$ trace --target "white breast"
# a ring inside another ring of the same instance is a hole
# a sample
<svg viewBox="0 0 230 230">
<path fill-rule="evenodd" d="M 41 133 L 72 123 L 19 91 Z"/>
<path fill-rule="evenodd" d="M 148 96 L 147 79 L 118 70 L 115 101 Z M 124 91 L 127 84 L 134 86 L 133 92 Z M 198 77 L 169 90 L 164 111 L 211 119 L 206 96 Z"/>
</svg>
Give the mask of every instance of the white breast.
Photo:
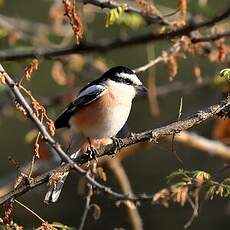
<svg viewBox="0 0 230 230">
<path fill-rule="evenodd" d="M 108 113 L 101 122 L 101 133 L 103 137 L 112 137 L 116 135 L 119 132 L 126 122 L 130 113 L 132 104 L 132 101 L 135 96 L 135 90 L 132 86 L 114 82 L 115 81 L 108 81 L 108 86 L 111 93 L 111 97 L 113 97 L 114 104 L 112 105 L 110 110 L 105 110 L 109 112 Z"/>
</svg>

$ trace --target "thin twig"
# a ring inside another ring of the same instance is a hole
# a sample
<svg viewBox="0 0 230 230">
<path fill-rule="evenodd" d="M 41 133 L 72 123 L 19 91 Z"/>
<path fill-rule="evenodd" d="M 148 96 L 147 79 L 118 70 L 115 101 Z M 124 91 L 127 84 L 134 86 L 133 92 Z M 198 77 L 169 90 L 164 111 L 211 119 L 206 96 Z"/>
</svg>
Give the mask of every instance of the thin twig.
<svg viewBox="0 0 230 230">
<path fill-rule="evenodd" d="M 151 67 L 164 60 L 162 56 L 159 56 L 159 57 L 153 60 L 151 60 L 146 64 L 142 66 L 135 69 L 134 70 L 135 73 L 143 72 L 150 68 Z"/>
<path fill-rule="evenodd" d="M 188 201 L 193 209 L 193 211 L 192 215 L 189 219 L 184 226 L 184 229 L 186 229 L 191 226 L 192 222 L 193 222 L 194 218 L 198 216 L 198 206 L 195 204 L 194 203 L 191 198 L 192 197 L 188 196 Z"/>
<path fill-rule="evenodd" d="M 81 222 L 79 228 L 77 229 L 82 230 L 83 230 L 86 220 L 88 213 L 91 207 L 90 205 L 92 196 L 93 196 L 93 192 L 92 185 L 90 184 L 86 185 L 88 186 L 88 193 L 86 197 L 86 201 L 85 208 L 83 214 L 81 218 Z"/>
<path fill-rule="evenodd" d="M 172 152 L 176 158 L 179 163 L 181 168 L 184 168 L 183 162 L 182 160 L 177 153 L 174 147 L 174 142 L 176 134 L 176 132 L 174 132 L 172 136 L 171 145 Z M 177 120 L 179 121 L 181 117 L 182 113 L 183 101 L 183 97 L 181 97 L 180 102 L 179 110 L 178 112 L 178 116 Z"/>
<path fill-rule="evenodd" d="M 23 207 L 31 213 L 36 217 L 42 222 L 44 223 L 47 222 L 36 213 L 27 206 L 15 199 L 14 201 L 19 204 L 19 205 Z"/>
<path fill-rule="evenodd" d="M 175 43 L 174 45 L 165 51 L 162 51 L 162 54 L 160 56 L 153 60 L 151 60 L 146 64 L 133 70 L 136 73 L 143 72 L 150 68 L 151 67 L 152 67 L 158 63 L 161 62 L 166 62 L 167 58 L 169 55 L 173 55 L 173 56 L 180 51 L 183 45 L 183 41 L 181 38 L 180 41 Z"/>
</svg>

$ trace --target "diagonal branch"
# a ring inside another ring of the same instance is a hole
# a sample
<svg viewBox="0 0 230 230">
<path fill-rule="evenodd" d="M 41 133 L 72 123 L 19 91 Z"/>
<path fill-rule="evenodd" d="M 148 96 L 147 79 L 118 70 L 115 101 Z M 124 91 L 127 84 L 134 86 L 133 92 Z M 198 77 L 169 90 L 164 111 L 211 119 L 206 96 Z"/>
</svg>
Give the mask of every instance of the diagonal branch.
<svg viewBox="0 0 230 230">
<path fill-rule="evenodd" d="M 61 170 L 65 171 L 73 169 L 79 173 L 86 178 L 88 182 L 106 194 L 110 195 L 117 199 L 122 199 L 135 201 L 140 199 L 144 200 L 148 199 L 152 199 L 152 196 L 149 197 L 145 195 L 137 195 L 123 194 L 112 191 L 110 188 L 103 185 L 94 180 L 86 171 L 79 166 L 91 160 L 88 155 L 83 155 L 78 157 L 75 162 L 69 158 L 67 154 L 63 151 L 61 147 L 50 135 L 43 124 L 41 122 L 36 116 L 31 108 L 19 90 L 16 83 L 12 79 L 5 71 L 1 65 L 0 66 L 1 79 L 3 78 L 16 98 L 19 103 L 23 106 L 32 122 L 36 125 L 37 128 L 41 133 L 44 139 L 50 147 L 54 149 L 57 153 L 67 164 L 60 167 L 56 170 Z M 120 149 L 140 142 L 152 141 L 157 142 L 160 138 L 171 135 L 190 128 L 205 121 L 210 118 L 224 111 L 226 114 L 229 113 L 230 107 L 230 94 L 228 97 L 218 103 L 207 108 L 199 111 L 191 116 L 163 127 L 151 130 L 146 131 L 141 133 L 135 133 L 128 137 L 120 140 Z M 48 181 L 48 178 L 56 171 L 52 170 L 28 182 L 27 184 L 16 189 L 4 196 L 0 198 L 0 204 L 2 204 L 12 197 L 17 197 L 34 188 Z M 111 155 L 115 153 L 116 147 L 114 143 L 103 147 L 98 150 L 98 158 L 107 155 Z"/>
<path fill-rule="evenodd" d="M 83 169 L 79 166 L 64 152 L 59 143 L 56 142 L 51 136 L 44 125 L 39 119 L 36 115 L 33 110 L 29 105 L 21 93 L 18 87 L 18 85 L 5 71 L 1 64 L 0 65 L 0 75 L 1 79 L 5 79 L 3 81 L 7 84 L 10 89 L 15 97 L 18 103 L 22 106 L 25 111 L 27 115 L 31 120 L 40 132 L 46 142 L 60 157 L 63 161 L 69 164 L 69 167 L 73 169 L 83 176 L 85 177 L 88 182 L 106 193 L 119 197 L 124 197 L 124 195 L 119 193 L 114 192 L 109 188 L 99 183 L 92 178 L 88 172 Z"/>
</svg>

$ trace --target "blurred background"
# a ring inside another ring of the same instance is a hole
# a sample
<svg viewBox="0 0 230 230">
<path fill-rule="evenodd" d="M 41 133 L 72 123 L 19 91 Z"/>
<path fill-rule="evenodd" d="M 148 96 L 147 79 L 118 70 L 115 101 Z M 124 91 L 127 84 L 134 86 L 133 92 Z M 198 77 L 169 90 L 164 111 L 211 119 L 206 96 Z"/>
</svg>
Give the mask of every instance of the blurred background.
<svg viewBox="0 0 230 230">
<path fill-rule="evenodd" d="M 207 57 L 195 55 L 191 55 L 185 58 L 178 58 L 178 72 L 173 82 L 169 80 L 168 66 L 163 63 L 159 63 L 149 70 L 138 74 L 148 87 L 155 85 L 158 93 L 157 102 L 154 106 L 145 98 L 137 99 L 134 104 L 127 124 L 131 132 L 138 132 L 163 126 L 177 119 L 180 99 L 183 95 L 183 103 L 182 118 L 200 109 L 217 102 L 222 96 L 223 88 L 213 83 L 218 72 L 227 66 L 226 62 L 213 62 Z M 77 95 L 78 91 L 83 85 L 97 77 L 111 66 L 124 65 L 134 69 L 147 63 L 149 59 L 153 59 L 159 56 L 161 52 L 171 46 L 173 42 L 165 41 L 158 42 L 121 48 L 102 53 L 95 53 L 75 54 L 62 57 L 39 60 L 38 70 L 34 72 L 30 81 L 25 81 L 24 85 L 47 109 L 48 115 L 54 120 L 71 99 Z M 0 51 L 9 49 L 28 50 L 35 48 L 61 47 L 76 42 L 67 20 L 63 22 L 63 13 L 59 1 L 49 0 L 32 1 L 28 0 L 0 0 Z M 8 159 L 9 155 L 22 165 L 32 160 L 34 127 L 32 123 L 24 118 L 15 108 L 9 92 L 4 86 L 0 85 L 0 150 L 1 154 L 0 167 L 0 191 L 10 180 L 10 176 L 16 173 L 16 169 Z M 134 153 L 123 159 L 122 163 L 135 193 L 155 193 L 166 186 L 168 175 L 180 167 L 178 161 L 171 151 L 171 143 L 165 140 L 154 146 L 144 146 Z M 44 196 L 47 189 L 46 184 L 18 198 L 23 203 L 27 205 L 50 223 L 58 222 L 75 227 L 79 226 L 85 203 L 80 187 L 82 181 L 76 173 L 72 173 L 68 178 L 61 196 L 57 203 L 49 205 L 43 203 Z M 105 16 L 106 10 L 90 5 L 84 6 L 76 2 L 78 9 L 81 13 L 84 26 L 84 38 L 88 41 L 97 41 L 121 36 L 125 37 L 148 31 L 159 31 L 158 26 L 154 25 L 137 28 L 131 28 L 123 24 L 119 25 L 115 24 L 108 28 L 105 27 Z M 141 204 L 139 211 L 144 224 L 144 229 L 181 229 L 193 213 L 189 203 L 182 207 L 178 204 L 171 203 L 168 208 L 146 202 Z M 190 228 L 198 230 L 205 229 L 230 229 L 230 205 L 229 198 L 222 198 L 218 197 L 211 201 L 200 200 L 199 216 L 195 219 Z M 101 218 L 95 222 L 90 212 L 84 229 L 132 229 L 124 205 L 116 206 L 114 200 L 100 194 L 93 197 L 93 202 L 99 205 L 101 209 Z M 224 160 L 181 144 L 175 143 L 176 152 L 182 160 L 184 168 L 190 170 L 203 170 L 212 174 L 223 168 Z M 203 19 L 212 17 L 221 12 L 230 4 L 229 0 L 194 0 L 189 2 L 189 14 Z M 16 223 L 23 226 L 27 229 L 38 227 L 41 223 L 25 209 L 15 204 L 13 215 Z M 19 61 L 6 61 L 1 63 L 7 71 L 16 81 L 22 77 L 25 68 L 32 60 L 21 60 Z M 194 127 L 192 131 L 210 139 L 214 138 L 216 120 L 212 119 L 199 126 Z M 154 3 L 163 14 L 175 11 L 178 1 L 174 0 L 155 0 Z M 117 183 L 109 169 L 105 168 L 108 184 L 119 191 Z M 162 87 L 171 90 L 177 81 L 188 86 L 168 93 L 161 93 Z M 68 142 L 65 131 L 58 130 L 56 134 L 63 145 Z M 194 68 L 199 68 L 204 84 L 198 82 Z M 230 171 L 226 170 L 220 177 L 228 176 Z"/>
</svg>

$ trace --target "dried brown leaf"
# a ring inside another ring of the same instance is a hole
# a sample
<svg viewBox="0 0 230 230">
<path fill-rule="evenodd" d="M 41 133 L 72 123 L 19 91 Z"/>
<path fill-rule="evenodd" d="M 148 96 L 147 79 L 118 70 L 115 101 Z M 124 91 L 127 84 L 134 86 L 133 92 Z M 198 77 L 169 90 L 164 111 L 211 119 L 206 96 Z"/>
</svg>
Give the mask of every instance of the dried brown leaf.
<svg viewBox="0 0 230 230">
<path fill-rule="evenodd" d="M 172 28 L 180 28 L 184 26 L 185 26 L 186 22 L 185 24 L 185 20 L 178 19 L 180 20 L 176 20 L 171 23 Z"/>
<path fill-rule="evenodd" d="M 39 63 L 37 59 L 33 59 L 31 63 L 25 68 L 23 78 L 24 78 L 25 76 L 26 80 L 30 80 L 32 75 L 33 71 L 38 69 L 38 67 Z"/>
<path fill-rule="evenodd" d="M 195 65 L 193 70 L 194 74 L 197 84 L 202 84 L 203 80 L 202 82 L 201 71 L 201 70 L 199 66 L 200 65 Z"/>
<path fill-rule="evenodd" d="M 52 226 L 52 225 L 47 222 L 43 222 L 45 223 L 42 223 L 42 226 L 38 229 L 41 230 L 58 230 Z"/>
<path fill-rule="evenodd" d="M 0 83 L 5 85 L 6 83 L 5 77 L 4 74 L 1 73 L 0 76 Z"/>
<path fill-rule="evenodd" d="M 167 57 L 166 63 L 168 64 L 169 73 L 169 77 L 170 81 L 174 80 L 174 79 L 177 74 L 178 66 L 177 67 L 177 62 L 175 56 L 171 55 L 168 55 L 168 59 Z"/>
<path fill-rule="evenodd" d="M 51 21 L 53 25 L 53 28 L 55 32 L 59 32 L 62 28 L 63 20 L 63 16 L 65 12 L 64 13 L 64 8 L 62 3 L 58 1 L 54 1 L 50 8 L 49 7 L 49 11 L 48 14 Z"/>
<path fill-rule="evenodd" d="M 50 176 L 48 184 L 48 185 L 52 186 L 51 185 L 55 187 L 57 184 L 57 183 L 61 181 L 66 174 L 68 172 L 62 171 L 57 171 L 55 172 Z"/>
<path fill-rule="evenodd" d="M 16 101 L 15 102 L 15 106 L 17 110 L 21 112 L 24 116 L 27 116 L 27 112 L 26 111 L 22 105 Z"/>
<path fill-rule="evenodd" d="M 214 138 L 218 139 L 219 140 L 224 142 L 228 140 L 230 140 L 230 119 L 217 119 L 215 123 L 215 125 L 213 129 L 213 134 Z"/>
<path fill-rule="evenodd" d="M 172 190 L 172 197 L 173 201 L 178 203 L 182 206 L 184 206 L 185 202 L 187 201 L 188 195 L 189 190 L 187 186 L 179 186 L 177 187 L 173 187 Z"/>
<path fill-rule="evenodd" d="M 53 65 L 51 71 L 51 75 L 55 82 L 59 85 L 65 85 L 67 84 L 66 75 L 64 71 L 63 64 L 59 61 L 55 61 Z"/>
<path fill-rule="evenodd" d="M 169 202 L 170 196 L 170 191 L 167 189 L 163 189 L 161 190 L 153 196 L 152 202 L 154 205 L 154 203 L 163 205 L 164 207 L 168 207 L 169 205 L 168 200 Z"/>
<path fill-rule="evenodd" d="M 161 18 L 162 18 L 162 16 L 160 12 L 158 10 L 153 3 L 148 2 L 145 0 L 136 0 L 136 2 L 139 6 L 144 12 L 146 14 L 151 14 L 156 15 Z"/>
<path fill-rule="evenodd" d="M 46 112 L 45 108 L 33 97 L 32 98 L 32 94 L 31 97 L 32 103 L 31 101 L 32 106 L 36 112 L 37 116 L 39 116 L 39 114 L 45 114 Z"/>
<path fill-rule="evenodd" d="M 180 13 L 184 20 L 186 18 L 188 5 L 188 1 L 186 0 L 179 0 L 178 5 L 179 5 Z"/>
<path fill-rule="evenodd" d="M 39 144 L 37 143 L 35 143 L 33 149 L 34 154 L 38 159 L 39 157 Z"/>
<path fill-rule="evenodd" d="M 224 62 L 226 58 L 227 54 L 229 50 L 227 46 L 223 43 L 221 43 L 219 47 L 219 50 L 218 59 L 220 62 Z"/>
<path fill-rule="evenodd" d="M 219 52 L 216 50 L 212 50 L 209 54 L 208 56 L 210 61 L 213 62 L 217 62 L 219 59 Z"/>
<path fill-rule="evenodd" d="M 47 121 L 46 123 L 49 131 L 50 131 L 50 133 L 53 137 L 55 134 L 55 129 L 56 131 L 54 123 L 50 118 L 46 117 Z"/>
<path fill-rule="evenodd" d="M 13 200 L 11 200 L 13 199 L 9 200 L 3 204 L 4 214 L 3 218 L 3 222 L 6 226 L 7 225 L 11 223 L 13 219 L 12 215 L 13 209 Z"/>
<path fill-rule="evenodd" d="M 94 219 L 97 220 L 100 218 L 101 214 L 101 209 L 99 205 L 95 204 L 91 204 L 91 208 L 92 206 L 94 208 L 93 215 Z"/>
<path fill-rule="evenodd" d="M 81 20 L 80 15 L 75 9 L 75 7 L 70 0 L 63 0 L 63 3 L 65 7 L 65 11 L 67 16 L 68 16 L 70 23 L 71 26 L 75 36 L 77 40 L 77 43 L 79 43 L 79 40 L 82 38 L 83 34 L 83 25 Z"/>
</svg>

